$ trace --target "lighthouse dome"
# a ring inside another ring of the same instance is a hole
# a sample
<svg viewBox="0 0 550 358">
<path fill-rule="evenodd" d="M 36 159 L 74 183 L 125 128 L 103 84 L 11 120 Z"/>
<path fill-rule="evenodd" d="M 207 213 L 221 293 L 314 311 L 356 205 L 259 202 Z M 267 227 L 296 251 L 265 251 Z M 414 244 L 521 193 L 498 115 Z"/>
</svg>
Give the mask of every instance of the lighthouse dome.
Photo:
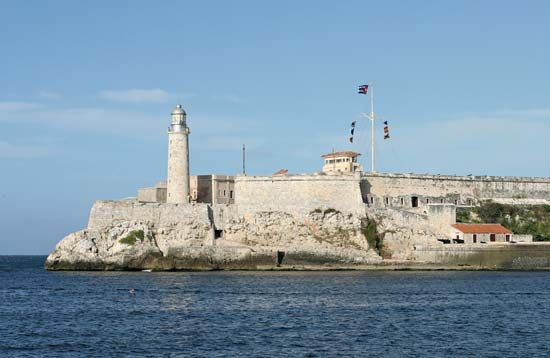
<svg viewBox="0 0 550 358">
<path fill-rule="evenodd" d="M 181 104 L 178 104 L 172 112 L 172 116 L 173 115 L 181 114 L 186 115 L 186 113 L 184 109 L 182 108 Z"/>
</svg>

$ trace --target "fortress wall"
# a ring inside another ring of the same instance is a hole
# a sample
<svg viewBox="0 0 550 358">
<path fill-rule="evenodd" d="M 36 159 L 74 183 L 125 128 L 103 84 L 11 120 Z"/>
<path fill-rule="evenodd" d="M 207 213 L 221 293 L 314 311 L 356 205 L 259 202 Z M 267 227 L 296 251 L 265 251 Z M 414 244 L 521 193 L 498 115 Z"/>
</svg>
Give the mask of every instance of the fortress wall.
<svg viewBox="0 0 550 358">
<path fill-rule="evenodd" d="M 448 176 L 405 174 L 382 174 L 366 174 L 362 176 L 362 185 L 367 196 L 372 196 L 377 200 L 373 203 L 379 206 L 386 204 L 386 200 L 389 200 L 388 206 L 411 206 L 411 196 L 418 196 L 420 205 L 437 202 L 454 203 L 461 205 L 474 205 L 477 201 L 486 199 L 505 198 L 550 199 L 550 178 L 508 177 L 478 176 Z"/>
<path fill-rule="evenodd" d="M 172 223 L 192 219 L 200 223 L 210 223 L 209 205 L 205 204 L 189 204 L 141 203 L 134 200 L 122 200 L 120 201 L 96 201 L 91 210 L 88 223 L 88 229 L 100 229 L 115 224 L 126 221 L 148 221 L 154 223 L 158 226 L 165 226 Z"/>
<path fill-rule="evenodd" d="M 213 204 L 212 207 L 212 217 L 215 224 L 215 228 L 219 230 L 224 230 L 231 221 L 237 219 L 237 213 L 235 205 L 229 204 Z"/>
<path fill-rule="evenodd" d="M 417 230 L 434 233 L 439 235 L 443 238 L 447 238 L 449 230 L 451 225 L 456 223 L 456 206 L 449 204 L 438 204 L 434 205 L 430 205 L 425 209 L 416 211 L 397 209 L 388 209 L 376 208 L 368 209 L 367 213 L 371 216 L 376 217 L 383 217 L 390 220 L 393 227 L 405 227 L 413 230 Z"/>
<path fill-rule="evenodd" d="M 506 243 L 494 244 L 482 245 L 476 244 L 416 245 L 413 255 L 415 261 L 438 264 L 448 266 L 460 266 L 464 268 L 491 269 L 550 269 L 550 243 L 526 243 L 510 244 Z"/>
<path fill-rule="evenodd" d="M 364 205 L 362 199 L 360 187 L 360 175 L 293 175 L 276 177 L 270 176 L 237 176 L 235 182 L 235 203 L 238 209 L 238 213 L 242 215 L 259 211 L 284 211 L 293 214 L 306 214 L 315 208 L 333 208 L 343 212 L 364 212 Z"/>
</svg>

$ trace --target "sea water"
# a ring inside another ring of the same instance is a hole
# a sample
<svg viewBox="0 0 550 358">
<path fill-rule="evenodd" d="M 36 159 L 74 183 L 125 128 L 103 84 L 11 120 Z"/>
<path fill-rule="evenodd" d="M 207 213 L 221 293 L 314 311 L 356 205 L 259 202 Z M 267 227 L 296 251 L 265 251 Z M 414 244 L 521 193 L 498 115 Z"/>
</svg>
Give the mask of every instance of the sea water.
<svg viewBox="0 0 550 358">
<path fill-rule="evenodd" d="M 142 357 L 363 357 L 367 356 L 392 357 L 450 357 L 454 356 L 531 357 L 550 355 L 550 272 L 231 272 L 48 272 L 43 269 L 44 256 L 2 256 L 0 260 L 0 356 L 4 357 Z"/>
</svg>

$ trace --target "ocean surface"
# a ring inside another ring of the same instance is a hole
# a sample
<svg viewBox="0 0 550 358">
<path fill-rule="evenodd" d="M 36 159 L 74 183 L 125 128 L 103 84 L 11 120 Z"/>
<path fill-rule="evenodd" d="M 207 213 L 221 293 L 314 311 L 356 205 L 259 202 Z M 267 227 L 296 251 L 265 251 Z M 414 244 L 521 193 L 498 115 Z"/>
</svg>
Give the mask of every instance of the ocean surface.
<svg viewBox="0 0 550 358">
<path fill-rule="evenodd" d="M 184 272 L 162 273 L 126 272 L 48 272 L 43 269 L 44 256 L 0 256 L 0 357 L 155 357 L 413 357 L 483 356 L 488 357 L 550 357 L 550 272 L 216 272 L 194 273 Z"/>
</svg>

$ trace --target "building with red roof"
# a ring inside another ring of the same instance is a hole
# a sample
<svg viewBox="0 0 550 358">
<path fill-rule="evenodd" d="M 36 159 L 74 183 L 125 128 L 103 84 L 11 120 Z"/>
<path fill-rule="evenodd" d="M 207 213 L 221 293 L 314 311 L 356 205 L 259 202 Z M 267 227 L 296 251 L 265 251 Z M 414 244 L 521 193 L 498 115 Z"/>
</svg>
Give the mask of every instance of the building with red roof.
<svg viewBox="0 0 550 358">
<path fill-rule="evenodd" d="M 468 224 L 458 223 L 452 225 L 451 235 L 453 242 L 460 243 L 480 243 L 503 242 L 511 242 L 513 233 L 508 229 L 500 224 Z"/>
</svg>

